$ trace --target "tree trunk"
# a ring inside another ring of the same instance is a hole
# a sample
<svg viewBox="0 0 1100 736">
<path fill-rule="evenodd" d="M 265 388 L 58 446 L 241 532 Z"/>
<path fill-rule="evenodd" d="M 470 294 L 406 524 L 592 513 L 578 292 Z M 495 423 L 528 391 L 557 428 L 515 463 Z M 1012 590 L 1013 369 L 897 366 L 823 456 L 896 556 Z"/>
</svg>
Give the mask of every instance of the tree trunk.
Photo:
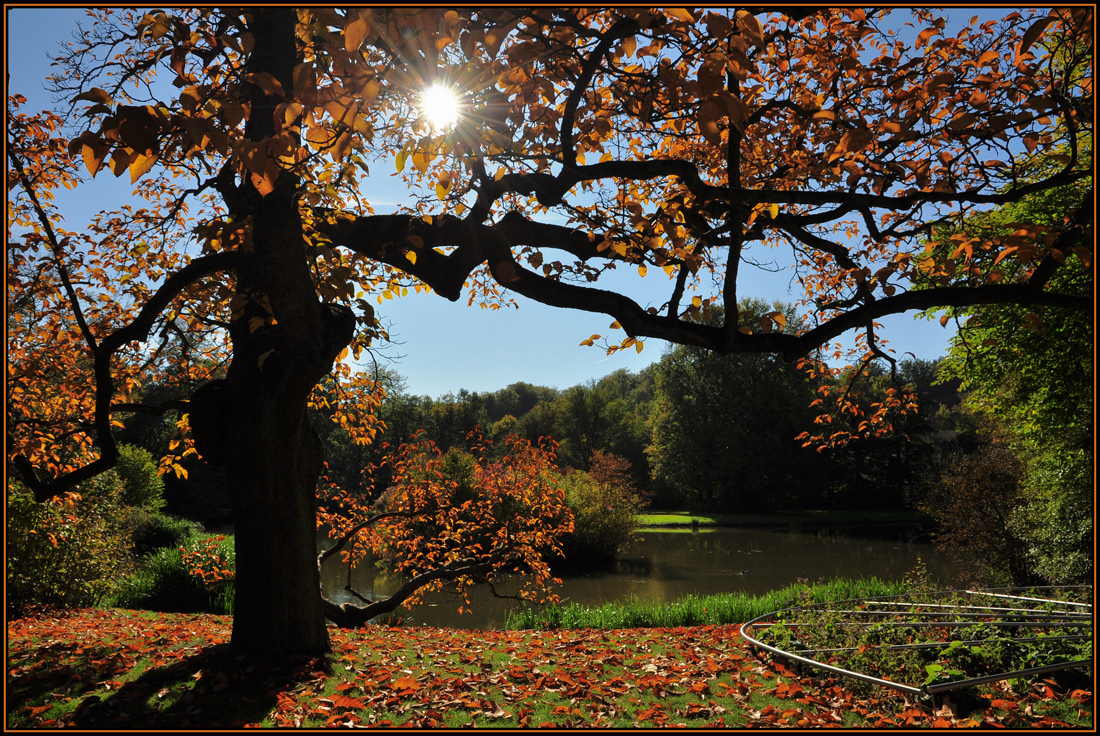
<svg viewBox="0 0 1100 736">
<path fill-rule="evenodd" d="M 315 491 L 323 463 L 321 443 L 307 422 L 307 402 L 315 384 L 332 369 L 334 358 L 353 338 L 354 317 L 348 309 L 319 303 L 304 247 L 303 226 L 296 200 L 297 180 L 292 171 L 280 171 L 272 190 L 261 196 L 245 170 L 230 207 L 237 222 L 249 223 L 243 260 L 237 271 L 235 306 L 232 321 L 233 360 L 223 386 L 215 392 L 213 414 L 222 423 L 207 430 L 220 441 L 219 458 L 225 466 L 235 527 L 236 573 L 232 652 L 253 655 L 316 655 L 329 650 L 316 558 Z M 300 56 L 295 41 L 296 10 L 288 7 L 250 9 L 249 27 L 256 42 L 248 60 L 254 73 L 272 75 L 286 90 L 293 87 L 292 71 Z M 276 132 L 272 112 L 282 98 L 256 86 L 249 89 L 251 110 L 244 137 L 260 145 Z"/>
<path fill-rule="evenodd" d="M 234 654 L 313 655 L 328 652 L 329 644 L 320 594 L 320 580 L 316 562 L 315 488 L 322 465 L 321 445 L 307 422 L 305 402 L 286 395 L 263 396 L 263 382 L 232 388 L 233 437 L 228 440 L 234 456 L 227 459 L 227 479 L 234 516 L 236 559 L 236 589 L 231 647 Z"/>
</svg>

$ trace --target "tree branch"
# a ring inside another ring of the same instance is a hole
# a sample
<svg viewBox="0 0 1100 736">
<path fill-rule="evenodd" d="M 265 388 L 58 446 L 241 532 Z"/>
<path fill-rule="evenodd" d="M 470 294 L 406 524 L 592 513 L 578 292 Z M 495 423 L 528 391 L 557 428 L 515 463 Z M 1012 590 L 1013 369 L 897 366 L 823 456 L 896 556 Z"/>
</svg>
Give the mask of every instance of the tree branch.
<svg viewBox="0 0 1100 736">
<path fill-rule="evenodd" d="M 128 342 L 144 340 L 159 315 L 183 289 L 210 274 L 236 268 L 242 257 L 240 253 L 226 251 L 197 258 L 167 278 L 132 321 L 107 336 L 94 351 L 95 409 L 94 414 L 95 438 L 100 450 L 100 457 L 89 464 L 49 481 L 39 479 L 32 464 L 22 455 L 12 458 L 12 463 L 39 503 L 60 494 L 78 484 L 114 467 L 118 457 L 118 451 L 111 433 L 110 416 L 113 410 L 114 381 L 111 369 L 111 362 L 115 352 Z"/>
<path fill-rule="evenodd" d="M 14 148 L 8 148 L 8 156 L 31 203 L 51 245 L 54 261 L 75 319 L 82 335 L 90 351 L 96 351 L 97 342 L 86 321 L 81 306 L 61 257 L 62 249 L 51 222 L 39 200 L 37 194 L 26 173 L 21 161 Z"/>
<path fill-rule="evenodd" d="M 350 628 L 362 626 L 373 618 L 393 611 L 419 589 L 437 580 L 453 580 L 463 576 L 489 571 L 498 560 L 493 558 L 482 561 L 466 558 L 416 576 L 409 580 L 396 592 L 388 598 L 363 606 L 357 606 L 349 603 L 337 604 L 322 595 L 322 602 L 326 618 L 341 627 Z"/>
</svg>

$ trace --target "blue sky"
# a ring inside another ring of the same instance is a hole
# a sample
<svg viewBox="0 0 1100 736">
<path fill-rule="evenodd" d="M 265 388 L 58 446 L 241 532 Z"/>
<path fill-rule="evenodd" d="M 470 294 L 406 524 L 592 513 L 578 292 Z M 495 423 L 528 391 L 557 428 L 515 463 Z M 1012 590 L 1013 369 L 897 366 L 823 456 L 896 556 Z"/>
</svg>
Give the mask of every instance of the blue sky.
<svg viewBox="0 0 1100 736">
<path fill-rule="evenodd" d="M 622 368 L 637 371 L 660 358 L 667 344 L 651 338 L 640 355 L 631 349 L 609 356 L 599 347 L 582 347 L 578 343 L 596 333 L 622 340 L 624 332 L 608 330 L 612 317 L 550 307 L 516 296 L 520 309 L 489 310 L 466 306 L 465 299 L 453 304 L 434 294 L 413 294 L 405 298 L 386 301 L 377 311 L 400 344 L 383 349 L 383 355 L 402 357 L 388 365 L 406 378 L 408 392 L 435 397 L 464 388 L 471 391 L 491 391 L 521 381 L 564 389 Z M 76 22 L 86 17 L 81 8 L 8 8 L 6 12 L 7 94 L 18 93 L 29 99 L 24 109 L 28 112 L 51 108 L 53 102 L 42 81 L 51 71 L 49 56 L 62 41 L 70 40 Z M 910 352 L 926 360 L 944 355 L 953 328 L 942 328 L 937 321 L 918 320 L 909 314 L 883 318 L 884 335 L 897 356 Z M 101 174 L 94 182 L 63 199 L 62 212 L 72 212 L 65 225 L 74 229 L 101 207 L 112 206 L 129 194 L 128 176 L 117 179 Z M 755 270 L 740 284 L 740 294 L 770 300 L 795 301 L 800 293 L 788 270 L 778 273 Z M 390 212 L 397 203 L 393 193 L 403 191 L 403 184 L 374 165 L 367 195 L 379 212 Z M 644 297 L 646 289 L 665 289 L 664 274 L 655 268 L 644 281 L 631 284 L 623 268 L 601 288 L 626 288 L 631 295 Z M 766 260 L 770 255 L 763 251 L 755 257 Z M 653 297 L 657 305 L 664 299 L 658 293 Z"/>
</svg>

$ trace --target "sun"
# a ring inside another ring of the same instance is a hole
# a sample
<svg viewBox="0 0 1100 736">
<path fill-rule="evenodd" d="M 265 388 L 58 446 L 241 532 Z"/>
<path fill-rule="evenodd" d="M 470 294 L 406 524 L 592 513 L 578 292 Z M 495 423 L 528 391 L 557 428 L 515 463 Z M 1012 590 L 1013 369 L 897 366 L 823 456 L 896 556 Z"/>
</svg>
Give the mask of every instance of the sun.
<svg viewBox="0 0 1100 736">
<path fill-rule="evenodd" d="M 460 117 L 462 106 L 461 98 L 455 90 L 443 84 L 437 83 L 429 87 L 422 93 L 420 105 L 421 112 L 431 127 L 433 131 L 437 133 L 444 132 L 454 127 Z"/>
</svg>

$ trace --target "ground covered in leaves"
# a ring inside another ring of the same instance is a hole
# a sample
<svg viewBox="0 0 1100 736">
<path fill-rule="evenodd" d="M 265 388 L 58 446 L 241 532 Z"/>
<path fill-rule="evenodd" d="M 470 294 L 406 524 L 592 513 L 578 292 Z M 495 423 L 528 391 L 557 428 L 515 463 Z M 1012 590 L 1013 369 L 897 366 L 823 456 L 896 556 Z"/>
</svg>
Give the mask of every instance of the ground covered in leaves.
<svg viewBox="0 0 1100 736">
<path fill-rule="evenodd" d="M 332 630 L 333 654 L 323 658 L 301 658 L 289 664 L 245 660 L 229 654 L 230 618 L 218 616 L 93 609 L 36 615 L 8 622 L 7 728 L 179 728 L 372 726 L 631 727 L 635 726 L 820 727 L 1092 727 L 1092 681 L 1067 685 L 1050 680 L 1015 684 L 1001 683 L 935 703 L 915 703 L 894 692 L 830 678 L 801 677 L 778 663 L 757 658 L 734 626 L 614 630 L 502 631 L 369 627 L 355 631 Z"/>
</svg>

